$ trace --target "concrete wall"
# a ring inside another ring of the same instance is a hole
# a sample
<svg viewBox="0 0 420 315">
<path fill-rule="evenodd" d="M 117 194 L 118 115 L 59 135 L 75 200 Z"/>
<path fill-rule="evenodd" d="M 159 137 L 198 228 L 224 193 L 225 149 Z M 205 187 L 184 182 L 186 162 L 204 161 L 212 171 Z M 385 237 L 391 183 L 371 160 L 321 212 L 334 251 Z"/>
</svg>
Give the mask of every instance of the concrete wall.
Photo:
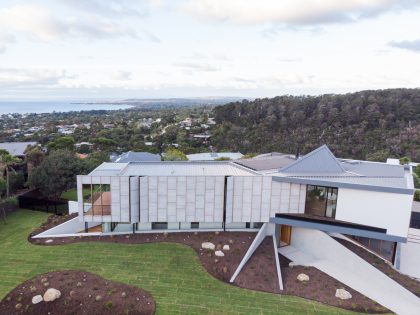
<svg viewBox="0 0 420 315">
<path fill-rule="evenodd" d="M 387 229 L 387 234 L 396 236 L 407 237 L 409 222 L 411 213 L 412 199 L 411 195 L 391 193 L 367 191 L 343 188 L 338 188 L 338 194 L 336 214 L 336 219 L 349 222 L 377 227 Z"/>
<path fill-rule="evenodd" d="M 188 176 L 149 176 L 140 178 L 140 222 L 223 222 L 224 189 L 224 176 L 204 176 L 198 177 Z"/>
</svg>

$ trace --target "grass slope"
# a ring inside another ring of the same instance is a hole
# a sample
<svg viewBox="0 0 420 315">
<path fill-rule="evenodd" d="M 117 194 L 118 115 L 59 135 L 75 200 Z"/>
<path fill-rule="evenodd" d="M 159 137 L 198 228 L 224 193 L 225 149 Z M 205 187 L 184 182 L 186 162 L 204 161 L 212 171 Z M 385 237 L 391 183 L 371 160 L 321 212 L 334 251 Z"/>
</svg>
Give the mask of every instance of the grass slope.
<svg viewBox="0 0 420 315">
<path fill-rule="evenodd" d="M 59 246 L 33 246 L 26 240 L 28 233 L 46 219 L 47 214 L 25 210 L 21 210 L 8 216 L 6 225 L 0 221 L 0 299 L 4 298 L 7 293 L 20 283 L 38 274 L 57 270 L 72 269 L 90 271 L 108 279 L 141 287 L 151 293 L 157 302 L 157 314 L 301 314 L 355 314 L 350 312 L 300 298 L 259 292 L 243 289 L 226 284 L 210 276 L 202 267 L 195 252 L 186 246 L 174 244 L 158 244 L 128 245 L 104 243 L 81 243 Z"/>
</svg>

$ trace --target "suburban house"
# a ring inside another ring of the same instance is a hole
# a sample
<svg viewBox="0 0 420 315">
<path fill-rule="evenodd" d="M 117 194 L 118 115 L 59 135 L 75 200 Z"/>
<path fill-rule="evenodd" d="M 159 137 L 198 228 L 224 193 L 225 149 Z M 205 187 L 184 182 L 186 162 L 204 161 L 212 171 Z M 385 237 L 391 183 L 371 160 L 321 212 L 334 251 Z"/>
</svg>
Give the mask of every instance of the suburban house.
<svg viewBox="0 0 420 315">
<path fill-rule="evenodd" d="M 282 154 L 267 155 L 248 160 L 224 161 L 150 162 L 104 163 L 87 175 L 77 176 L 78 202 L 78 217 L 74 219 L 87 233 L 94 225 L 102 234 L 195 231 L 252 231 L 258 233 L 232 278 L 232 283 L 253 253 L 267 236 L 273 238 L 273 249 L 297 264 L 314 266 L 353 288 L 399 313 L 401 304 L 395 305 L 384 300 L 384 295 L 378 295 L 382 287 L 387 286 L 390 294 L 401 295 L 392 280 L 337 242 L 335 238 L 343 238 L 365 248 L 398 269 L 408 262 L 413 263 L 411 255 L 419 250 L 403 248 L 408 239 L 414 189 L 411 169 L 407 166 L 336 158 L 325 145 L 301 157 Z M 275 255 L 280 289 L 282 284 L 278 255 Z M 366 289 L 366 276 L 374 279 L 370 287 Z M 420 278 L 419 268 L 414 268 L 414 277 Z M 407 295 L 407 299 L 411 301 L 413 297 Z M 39 236 L 48 237 L 52 233 Z"/>
<path fill-rule="evenodd" d="M 16 157 L 23 158 L 25 157 L 25 150 L 26 150 L 28 146 L 34 146 L 38 143 L 36 142 L 3 142 L 5 143 L 0 143 L 0 149 L 2 149 L 8 151 L 11 155 Z"/>
<path fill-rule="evenodd" d="M 161 157 L 159 154 L 155 154 L 147 152 L 139 152 L 130 151 L 123 153 L 120 155 L 115 155 L 111 156 L 111 161 L 113 162 L 120 163 L 141 162 L 161 161 Z"/>
</svg>

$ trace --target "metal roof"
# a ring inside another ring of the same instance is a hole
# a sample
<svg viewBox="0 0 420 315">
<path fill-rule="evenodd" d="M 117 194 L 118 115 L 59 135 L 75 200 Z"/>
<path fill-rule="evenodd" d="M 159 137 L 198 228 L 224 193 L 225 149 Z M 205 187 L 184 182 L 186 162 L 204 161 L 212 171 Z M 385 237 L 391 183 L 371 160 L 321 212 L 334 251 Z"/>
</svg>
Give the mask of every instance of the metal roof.
<svg viewBox="0 0 420 315">
<path fill-rule="evenodd" d="M 339 174 L 345 172 L 345 170 L 326 145 L 324 145 L 309 153 L 281 170 L 281 172 L 286 174 L 293 173 L 297 174 L 314 173 L 330 173 Z"/>
<path fill-rule="evenodd" d="M 4 143 L 0 143 L 0 149 L 3 149 L 9 152 L 11 155 L 16 156 L 24 156 L 24 152 L 29 145 L 31 145 L 33 146 L 37 144 L 37 142 L 8 142 Z"/>
<path fill-rule="evenodd" d="M 120 163 L 136 162 L 149 161 L 161 161 L 161 158 L 159 154 L 154 154 L 147 152 L 136 152 L 130 151 L 120 155 L 120 156 L 115 159 L 115 162 Z"/>
<path fill-rule="evenodd" d="M 255 173 L 230 162 L 171 162 L 149 162 L 129 163 L 126 168 L 121 171 L 120 175 L 123 176 L 249 176 L 255 175 Z"/>
<path fill-rule="evenodd" d="M 295 158 L 291 156 L 287 155 L 271 155 L 273 156 L 268 156 L 242 160 L 235 161 L 235 163 L 251 169 L 256 171 L 277 170 L 287 166 L 294 162 Z"/>
<path fill-rule="evenodd" d="M 243 154 L 239 152 L 210 152 L 206 153 L 200 153 L 187 155 L 188 160 L 193 161 L 209 161 L 224 157 L 232 160 L 236 160 L 242 158 Z"/>
<path fill-rule="evenodd" d="M 100 165 L 89 174 L 91 176 L 118 176 L 121 172 L 128 164 L 129 163 L 109 163 L 105 162 Z"/>
</svg>

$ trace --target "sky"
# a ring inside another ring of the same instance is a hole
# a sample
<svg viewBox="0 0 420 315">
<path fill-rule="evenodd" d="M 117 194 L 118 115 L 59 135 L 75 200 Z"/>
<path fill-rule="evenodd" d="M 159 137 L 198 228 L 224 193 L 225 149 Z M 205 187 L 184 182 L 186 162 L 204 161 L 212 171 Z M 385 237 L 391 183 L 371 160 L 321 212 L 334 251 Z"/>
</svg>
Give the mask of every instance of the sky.
<svg viewBox="0 0 420 315">
<path fill-rule="evenodd" d="M 142 98 L 233 96 L 254 98 L 289 94 L 298 95 L 305 94 L 344 93 L 368 89 L 413 88 L 420 87 L 420 1 L 416 0 L 105 0 L 39 0 L 15 1 L 1 0 L 0 5 L 0 100 L 93 100 Z"/>
</svg>

